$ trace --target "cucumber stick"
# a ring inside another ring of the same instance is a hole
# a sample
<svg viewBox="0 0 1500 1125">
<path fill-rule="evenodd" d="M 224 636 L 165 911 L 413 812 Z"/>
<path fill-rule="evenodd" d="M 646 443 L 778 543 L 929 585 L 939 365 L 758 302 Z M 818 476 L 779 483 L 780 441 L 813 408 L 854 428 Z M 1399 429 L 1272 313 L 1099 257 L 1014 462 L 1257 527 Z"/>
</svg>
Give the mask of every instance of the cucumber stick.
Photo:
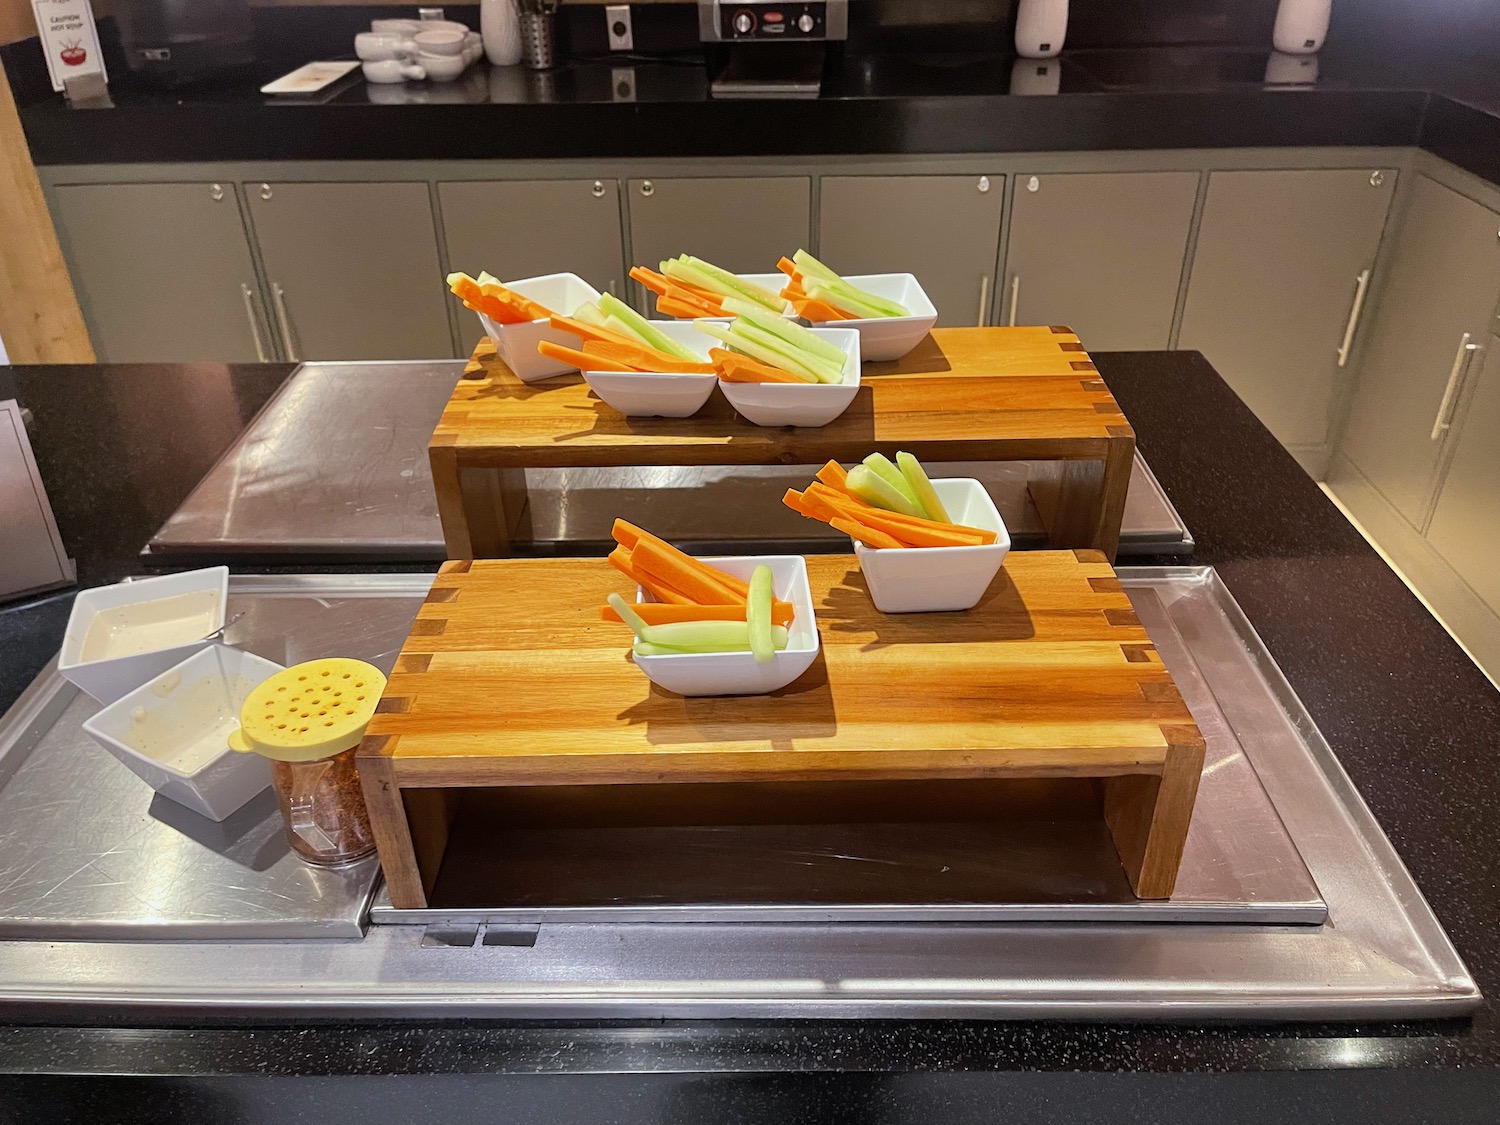
<svg viewBox="0 0 1500 1125">
<path fill-rule="evenodd" d="M 587 302 L 576 309 L 573 315 L 573 319 L 585 324 L 595 327 L 605 327 L 608 318 L 601 312 L 596 304 L 592 302 Z"/>
<path fill-rule="evenodd" d="M 950 523 L 954 522 L 943 504 L 920 462 L 916 457 L 908 452 L 902 451 L 897 454 L 896 463 L 903 477 L 920 505 L 926 512 L 928 518 L 941 522 Z"/>
<path fill-rule="evenodd" d="M 779 293 L 739 277 L 710 263 L 695 257 L 686 257 L 686 264 L 724 285 L 731 287 L 747 298 L 775 312 L 780 312 L 785 306 L 785 302 Z"/>
<path fill-rule="evenodd" d="M 774 656 L 775 648 L 772 633 L 772 574 L 769 566 L 759 565 L 753 571 L 748 586 L 746 613 L 749 646 L 758 664 L 770 663 Z"/>
<path fill-rule="evenodd" d="M 648 627 L 644 620 L 626 603 L 622 596 L 617 593 L 610 593 L 607 598 L 608 603 L 639 638 L 643 638 Z"/>
<path fill-rule="evenodd" d="M 861 463 L 850 470 L 846 482 L 849 489 L 862 499 L 877 507 L 919 518 L 925 518 L 917 506 L 876 472 Z"/>
<path fill-rule="evenodd" d="M 841 374 L 847 357 L 844 351 L 800 324 L 782 317 L 758 309 L 744 311 L 740 315 L 747 322 L 784 340 L 787 344 L 827 360 L 836 366 Z"/>
<path fill-rule="evenodd" d="M 747 644 L 722 645 L 696 645 L 689 647 L 677 646 L 641 641 L 637 641 L 632 649 L 639 656 L 692 655 L 719 652 L 744 652 L 749 651 Z M 787 629 L 782 626 L 772 625 L 771 636 L 773 651 L 783 651 L 789 644 L 789 635 Z"/>
<path fill-rule="evenodd" d="M 799 362 L 772 348 L 764 347 L 731 332 L 718 324 L 708 324 L 698 321 L 696 325 L 698 330 L 716 338 L 754 360 L 785 370 L 811 383 L 822 382 L 816 374 Z"/>
<path fill-rule="evenodd" d="M 651 347 L 689 362 L 702 362 L 702 357 L 662 332 L 628 306 L 610 294 L 602 294 L 598 304 L 599 310 L 608 317 L 617 318 L 629 328 L 631 334 Z"/>
<path fill-rule="evenodd" d="M 799 249 L 793 257 L 793 262 L 806 279 L 804 286 L 810 298 L 824 301 L 851 313 L 867 318 L 878 318 L 910 315 L 908 310 L 898 303 L 855 287 L 805 251 Z"/>
<path fill-rule="evenodd" d="M 737 320 L 730 325 L 730 333 L 738 340 L 746 340 L 785 356 L 788 362 L 795 361 L 814 374 L 820 382 L 834 384 L 843 382 L 843 368 L 842 355 L 839 363 L 834 363 L 789 343 L 779 336 L 746 321 Z"/>
<path fill-rule="evenodd" d="M 863 464 L 878 475 L 917 509 L 917 515 L 929 518 L 924 505 L 916 493 L 908 483 L 899 468 L 882 454 L 874 453 L 864 459 Z"/>
<path fill-rule="evenodd" d="M 822 278 L 828 280 L 835 280 L 840 277 L 832 270 L 804 250 L 800 249 L 793 255 L 793 262 L 799 271 L 810 278 Z"/>
</svg>

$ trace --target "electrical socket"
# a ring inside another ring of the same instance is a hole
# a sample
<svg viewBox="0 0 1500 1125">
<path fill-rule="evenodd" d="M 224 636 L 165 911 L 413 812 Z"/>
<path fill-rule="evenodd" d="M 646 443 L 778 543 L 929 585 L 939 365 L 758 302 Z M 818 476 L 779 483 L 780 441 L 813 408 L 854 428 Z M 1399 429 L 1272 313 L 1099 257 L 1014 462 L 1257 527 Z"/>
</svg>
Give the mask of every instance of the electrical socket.
<svg viewBox="0 0 1500 1125">
<path fill-rule="evenodd" d="M 609 47 L 610 51 L 628 51 L 633 49 L 633 33 L 630 4 L 614 4 L 605 6 L 606 27 Z"/>
<path fill-rule="evenodd" d="M 619 102 L 632 102 L 636 100 L 636 75 L 634 66 L 611 67 L 612 100 Z"/>
</svg>

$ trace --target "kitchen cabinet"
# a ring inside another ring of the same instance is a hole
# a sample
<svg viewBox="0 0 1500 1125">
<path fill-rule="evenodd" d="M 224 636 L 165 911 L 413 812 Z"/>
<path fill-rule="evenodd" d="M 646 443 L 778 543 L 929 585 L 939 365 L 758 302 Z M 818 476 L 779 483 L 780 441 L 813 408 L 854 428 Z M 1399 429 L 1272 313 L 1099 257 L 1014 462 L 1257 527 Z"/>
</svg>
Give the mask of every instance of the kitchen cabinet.
<svg viewBox="0 0 1500 1125">
<path fill-rule="evenodd" d="M 1473 357 L 1468 347 L 1486 336 L 1500 290 L 1500 215 L 1425 176 L 1417 180 L 1391 256 L 1389 269 L 1367 340 L 1340 451 L 1413 528 L 1423 531 L 1430 509 L 1444 445 L 1444 423 Z"/>
<path fill-rule="evenodd" d="M 250 183 L 245 185 L 253 227 L 260 247 L 277 332 L 287 358 L 308 360 L 429 359 L 454 355 L 427 183 L 324 183 Z"/>
<path fill-rule="evenodd" d="M 450 270 L 461 270 L 475 276 L 484 269 L 506 281 L 559 272 L 574 272 L 599 290 L 623 294 L 625 276 L 618 183 L 614 178 L 573 180 L 445 182 L 437 185 L 443 233 Z M 465 353 L 470 352 L 482 333 L 477 317 L 460 306 L 458 324 Z"/>
<path fill-rule="evenodd" d="M 254 361 L 275 358 L 260 288 L 233 183 L 170 183 L 59 185 L 52 190 L 52 214 L 98 359 L 102 362 Z"/>
<path fill-rule="evenodd" d="M 937 309 L 939 326 L 969 326 L 989 323 L 1002 220 L 1004 176 L 997 175 L 824 176 L 820 182 L 820 232 L 818 257 L 840 274 L 913 272 Z"/>
<path fill-rule="evenodd" d="M 1020 173 L 1015 180 L 1001 302 L 1005 324 L 1067 324 L 1090 351 L 1168 348 L 1199 182 L 1197 172 L 1145 172 L 1029 175 Z"/>
<path fill-rule="evenodd" d="M 1325 456 L 1339 371 L 1351 353 L 1396 180 L 1395 171 L 1366 169 L 1231 171 L 1210 174 L 1177 347 L 1200 351 L 1280 441 L 1293 449 L 1312 447 L 1314 462 Z"/>
<path fill-rule="evenodd" d="M 1500 608 L 1500 506 L 1495 502 L 1500 495 L 1500 337 L 1491 336 L 1461 426 L 1454 440 L 1453 454 L 1426 534 L 1429 543 L 1497 614 Z"/>
<path fill-rule="evenodd" d="M 630 230 L 630 263 L 656 268 L 661 260 L 684 253 L 705 259 L 725 269 L 741 273 L 774 273 L 778 259 L 810 244 L 811 178 L 804 177 L 749 177 L 632 179 L 627 184 Z M 638 299 L 644 299 L 639 286 L 633 286 Z"/>
</svg>

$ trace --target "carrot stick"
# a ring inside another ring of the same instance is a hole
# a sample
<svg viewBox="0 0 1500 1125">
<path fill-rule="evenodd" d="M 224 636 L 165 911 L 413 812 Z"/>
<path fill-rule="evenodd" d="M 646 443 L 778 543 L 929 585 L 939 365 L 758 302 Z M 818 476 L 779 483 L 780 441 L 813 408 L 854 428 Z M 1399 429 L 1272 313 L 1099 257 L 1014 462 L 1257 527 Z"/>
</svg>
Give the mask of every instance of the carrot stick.
<svg viewBox="0 0 1500 1125">
<path fill-rule="evenodd" d="M 777 263 L 777 269 L 789 276 L 795 276 L 798 272 L 798 268 L 794 262 L 783 255 Z"/>
<path fill-rule="evenodd" d="M 919 545 L 937 546 L 986 545 L 995 542 L 995 533 L 984 529 L 914 517 L 870 506 L 854 497 L 815 482 L 806 489 L 806 503 L 816 509 L 820 505 L 845 512 L 854 518 Z M 933 541 L 917 544 L 916 536 Z"/>
<path fill-rule="evenodd" d="M 778 383 L 807 384 L 807 380 L 791 372 L 767 365 L 738 354 L 715 348 L 709 353 L 720 378 L 726 382 L 747 383 Z"/>
<path fill-rule="evenodd" d="M 616 371 L 621 370 L 623 365 L 617 361 L 583 351 L 565 347 L 546 340 L 538 342 L 537 349 L 539 354 L 573 366 L 581 370 L 595 370 Z"/>
<path fill-rule="evenodd" d="M 583 354 L 596 360 L 587 370 L 600 370 L 599 360 L 612 361 L 615 365 L 613 369 L 628 368 L 644 371 L 691 374 L 709 374 L 715 371 L 713 364 L 688 362 L 640 344 L 619 343 L 591 340 L 584 343 Z"/>
<path fill-rule="evenodd" d="M 481 284 L 480 289 L 486 296 L 494 298 L 510 308 L 514 314 L 528 321 L 548 318 L 552 311 L 539 303 L 499 283 L 489 282 Z"/>
<path fill-rule="evenodd" d="M 836 518 L 830 521 L 831 526 L 872 548 L 900 548 L 906 544 L 884 532 L 873 529 L 850 519 Z"/>
<path fill-rule="evenodd" d="M 794 301 L 794 307 L 799 315 L 809 320 L 818 322 L 857 319 L 852 315 L 825 302 L 809 298 Z"/>
<path fill-rule="evenodd" d="M 643 266 L 633 266 L 629 272 L 629 276 L 640 283 L 649 291 L 658 295 L 665 295 L 670 280 L 664 275 Z"/>
<path fill-rule="evenodd" d="M 685 555 L 654 537 L 643 537 L 631 551 L 631 566 L 639 573 L 668 583 L 699 604 L 719 604 L 742 599 L 735 590 L 723 581 L 727 576 Z M 681 559 L 688 559 L 692 565 L 685 565 Z"/>
<path fill-rule="evenodd" d="M 821 520 L 822 518 L 810 504 L 804 494 L 793 489 L 787 489 L 783 497 L 783 504 L 794 511 L 808 518 Z"/>
<path fill-rule="evenodd" d="M 609 329 L 597 327 L 575 319 L 554 314 L 549 320 L 550 327 L 578 336 L 583 342 L 591 341 L 632 344 L 636 342 L 621 333 Z"/>
<path fill-rule="evenodd" d="M 727 586 L 732 592 L 733 596 L 721 599 L 709 599 L 709 601 L 745 601 L 748 595 L 748 585 L 743 581 L 725 573 L 685 553 L 651 533 L 618 517 L 612 526 L 612 537 L 633 554 L 643 541 L 652 540 L 667 553 L 675 558 L 680 566 L 686 569 L 699 568 L 713 579 Z"/>
<path fill-rule="evenodd" d="M 631 552 L 623 547 L 619 547 L 608 556 L 608 561 L 628 577 L 657 598 L 659 602 L 673 604 L 690 604 L 692 600 L 668 583 L 660 581 L 643 574 L 632 565 Z"/>
<path fill-rule="evenodd" d="M 834 460 L 830 460 L 815 473 L 818 480 L 838 491 L 847 491 L 847 472 L 840 463 Z"/>
<path fill-rule="evenodd" d="M 681 319 L 695 319 L 720 315 L 720 311 L 709 309 L 705 306 L 696 304 L 691 304 L 666 296 L 658 296 L 656 300 L 656 308 L 659 313 Z"/>
<path fill-rule="evenodd" d="M 696 620 L 719 620 L 742 621 L 746 619 L 746 606 L 742 604 L 683 605 L 647 602 L 634 604 L 632 608 L 648 624 L 660 624 Z M 773 600 L 772 615 L 773 624 L 788 625 L 794 613 L 794 607 L 791 603 Z M 621 618 L 613 608 L 608 605 L 601 607 L 601 620 L 619 622 Z"/>
</svg>

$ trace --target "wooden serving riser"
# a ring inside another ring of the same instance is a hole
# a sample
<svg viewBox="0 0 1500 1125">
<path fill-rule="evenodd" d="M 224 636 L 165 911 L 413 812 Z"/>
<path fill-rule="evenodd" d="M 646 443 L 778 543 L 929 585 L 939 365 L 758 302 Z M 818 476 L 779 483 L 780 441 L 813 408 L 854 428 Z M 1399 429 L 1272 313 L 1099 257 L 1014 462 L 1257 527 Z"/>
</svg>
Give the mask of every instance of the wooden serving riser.
<svg viewBox="0 0 1500 1125">
<path fill-rule="evenodd" d="M 625 627 L 600 620 L 599 606 L 626 583 L 603 559 L 496 560 L 447 562 L 421 608 L 360 750 L 359 764 L 393 904 L 402 909 L 426 906 L 464 790 L 530 791 L 565 806 L 571 793 L 580 815 L 621 793 L 641 793 L 638 809 L 671 800 L 696 823 L 746 823 L 732 795 L 758 786 L 823 787 L 833 795 L 849 784 L 913 785 L 948 779 L 1047 786 L 1047 779 L 1085 779 L 1139 897 L 1167 897 L 1173 888 L 1201 771 L 1204 743 L 1178 691 L 1102 553 L 1013 552 L 978 607 L 964 613 L 885 615 L 874 609 L 853 556 L 810 556 L 807 566 L 822 647 L 816 663 L 792 685 L 767 696 L 684 698 L 653 686 L 630 660 Z"/>
<path fill-rule="evenodd" d="M 1063 327 L 937 329 L 900 362 L 865 365 L 860 391 L 845 414 L 821 429 L 769 428 L 746 423 L 717 392 L 697 415 L 684 419 L 627 418 L 595 397 L 577 373 L 528 384 L 520 381 L 496 355 L 492 341 L 481 339 L 435 430 L 428 450 L 448 556 L 453 559 L 509 557 L 526 505 L 525 468 L 822 464 L 832 458 L 849 464 L 877 451 L 890 456 L 903 449 L 927 461 L 1042 461 L 1029 486 L 1053 548 L 1093 548 L 1115 557 L 1134 452 L 1134 433 L 1074 333 Z"/>
</svg>

